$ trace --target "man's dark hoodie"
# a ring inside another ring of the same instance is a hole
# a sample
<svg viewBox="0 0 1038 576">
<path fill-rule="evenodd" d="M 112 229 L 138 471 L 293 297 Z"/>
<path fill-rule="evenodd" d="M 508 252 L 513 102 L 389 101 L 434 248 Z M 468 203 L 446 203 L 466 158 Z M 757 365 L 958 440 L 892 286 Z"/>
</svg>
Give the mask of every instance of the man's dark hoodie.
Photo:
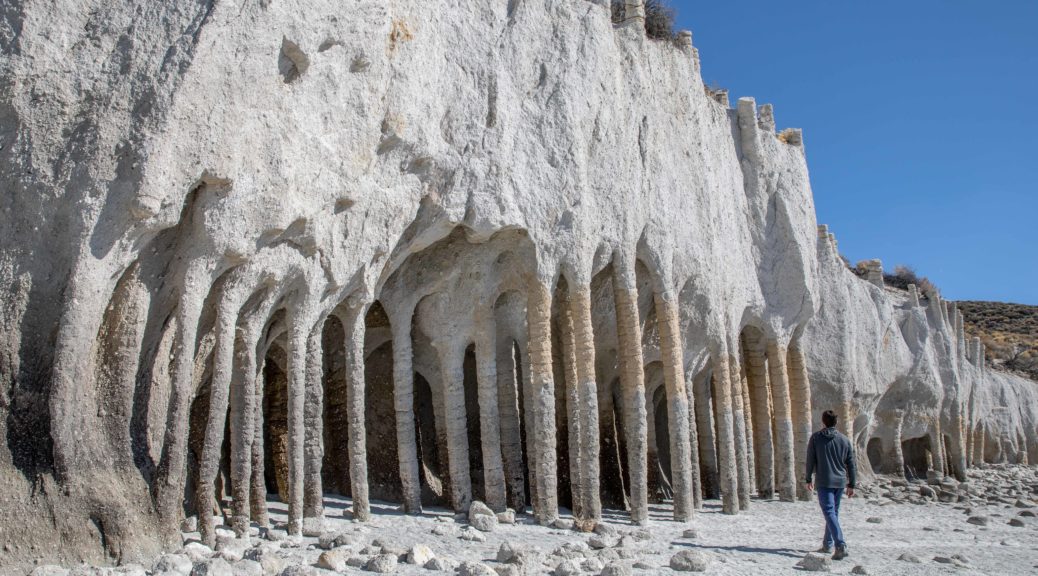
<svg viewBox="0 0 1038 576">
<path fill-rule="evenodd" d="M 811 483 L 813 477 L 817 471 L 816 487 L 822 488 L 841 489 L 847 487 L 854 489 L 856 480 L 856 467 L 853 446 L 847 437 L 837 431 L 835 427 L 828 427 L 813 434 L 810 439 L 807 450 L 806 473 L 806 482 Z"/>
</svg>

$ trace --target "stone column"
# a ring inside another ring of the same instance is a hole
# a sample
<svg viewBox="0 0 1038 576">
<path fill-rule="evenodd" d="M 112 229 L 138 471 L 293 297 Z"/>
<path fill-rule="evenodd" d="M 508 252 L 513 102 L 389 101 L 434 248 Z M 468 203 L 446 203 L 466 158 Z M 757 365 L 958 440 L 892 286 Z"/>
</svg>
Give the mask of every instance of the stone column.
<svg viewBox="0 0 1038 576">
<path fill-rule="evenodd" d="M 527 328 L 527 339 L 525 344 L 520 344 L 520 353 L 524 362 L 523 367 L 521 387 L 523 391 L 522 405 L 523 426 L 526 432 L 525 439 L 525 448 L 527 459 L 527 484 L 529 488 L 531 507 L 535 510 L 539 510 L 541 505 L 537 478 L 538 467 L 537 462 L 538 455 L 537 442 L 538 436 L 535 432 L 538 424 L 537 407 L 536 399 L 538 394 L 532 376 L 532 363 L 530 357 L 528 340 L 529 336 L 529 328 Z M 553 413 L 552 419 L 554 423 L 555 418 Z"/>
<path fill-rule="evenodd" d="M 455 512 L 467 512 L 471 502 L 472 496 L 468 441 L 467 419 L 464 386 L 464 364 L 465 348 L 456 346 L 452 343 L 444 343 L 439 351 L 444 399 L 445 426 L 447 439 L 448 465 L 450 472 L 450 504 Z"/>
<path fill-rule="evenodd" d="M 600 482 L 599 462 L 600 454 L 599 444 L 598 399 L 595 366 L 595 353 L 591 313 L 591 301 L 589 288 L 573 289 L 571 286 L 569 303 L 572 315 L 573 331 L 573 340 L 577 371 L 581 421 L 580 479 L 582 483 L 582 516 L 577 519 L 578 528 L 589 532 L 601 519 Z"/>
<path fill-rule="evenodd" d="M 552 370 L 551 335 L 551 294 L 545 285 L 536 282 L 528 292 L 527 319 L 529 359 L 530 357 L 531 401 L 534 414 L 534 426 L 527 430 L 528 437 L 532 436 L 536 453 L 534 477 L 533 481 L 537 484 L 537 498 L 534 502 L 534 514 L 539 524 L 548 525 L 558 518 L 555 419 L 555 394 Z"/>
<path fill-rule="evenodd" d="M 936 416 L 934 421 L 933 426 L 929 433 L 930 439 L 932 459 L 932 469 L 944 475 L 946 469 L 945 464 L 945 459 L 943 445 L 943 436 L 941 432 L 940 416 Z"/>
<path fill-rule="evenodd" d="M 568 294 L 563 294 L 559 307 L 559 324 L 563 361 L 567 432 L 568 442 L 568 458 L 573 516 L 579 518 L 584 516 L 583 506 L 585 499 L 583 491 L 585 487 L 581 474 L 580 458 L 583 436 L 581 430 L 581 405 L 574 337 L 573 316 Z"/>
<path fill-rule="evenodd" d="M 417 452 L 417 435 L 415 430 L 413 353 L 411 335 L 411 314 L 392 323 L 393 349 L 394 406 L 396 429 L 396 438 L 404 511 L 408 514 L 418 514 L 422 513 L 420 474 Z"/>
<path fill-rule="evenodd" d="M 518 393 L 516 371 L 515 345 L 513 339 L 499 331 L 497 340 L 498 380 L 498 392 L 502 458 L 508 492 L 508 505 L 516 510 L 521 511 L 525 508 L 525 476 L 522 463 L 523 449 L 521 439 L 521 426 L 518 405 Z"/>
<path fill-rule="evenodd" d="M 694 383 L 693 376 L 690 372 L 686 377 L 686 383 L 685 388 L 688 406 L 689 437 L 690 449 L 690 471 L 692 482 L 692 491 L 693 505 L 695 509 L 701 509 L 703 498 L 699 452 L 697 409 L 694 391 Z"/>
<path fill-rule="evenodd" d="M 345 332 L 345 370 L 347 390 L 348 444 L 348 454 L 350 466 L 351 491 L 353 506 L 353 518 L 358 521 L 367 521 L 370 517 L 369 491 L 367 473 L 367 460 L 365 414 L 365 330 L 365 318 L 368 306 L 359 306 L 348 313 L 342 321 Z"/>
<path fill-rule="evenodd" d="M 251 374 L 253 383 L 253 408 L 254 412 L 253 425 L 253 441 L 251 445 L 250 502 L 251 520 L 261 527 L 269 527 L 269 521 L 266 502 L 264 427 L 263 405 L 265 384 L 262 365 Z M 250 352 L 255 350 L 255 342 L 249 342 Z"/>
<path fill-rule="evenodd" d="M 703 499 L 720 497 L 718 460 L 715 435 L 714 411 L 712 405 L 712 376 L 703 380 L 698 387 L 694 386 L 699 392 L 699 400 L 693 404 L 697 421 L 698 443 L 700 451 L 700 461 Z"/>
<path fill-rule="evenodd" d="M 210 386 L 210 400 L 202 451 L 199 464 L 199 478 L 196 487 L 196 500 L 198 512 L 198 525 L 201 542 L 211 547 L 215 546 L 215 527 L 213 511 L 219 509 L 219 504 L 216 500 L 214 482 L 218 473 L 223 444 L 233 359 L 235 333 L 236 311 L 237 307 L 228 302 L 222 302 L 218 312 L 217 322 L 215 328 L 215 346 L 213 352 L 213 365 Z"/>
<path fill-rule="evenodd" d="M 671 477 L 673 492 L 673 516 L 676 521 L 683 522 L 691 520 L 694 513 L 694 503 L 692 493 L 691 448 L 688 424 L 688 407 L 683 372 L 684 364 L 677 296 L 657 293 L 654 296 L 667 399 L 671 469 Z M 741 397 L 741 393 L 732 395 Z"/>
<path fill-rule="evenodd" d="M 798 344 L 794 344 L 789 347 L 787 354 L 790 388 L 791 414 L 794 430 L 794 453 L 796 488 L 798 496 L 801 500 L 810 500 L 812 496 L 806 487 L 806 456 L 808 444 L 813 431 L 811 391 L 805 357 L 802 350 Z"/>
<path fill-rule="evenodd" d="M 731 377 L 727 351 L 722 349 L 713 359 L 713 398 L 716 427 L 716 442 L 719 465 L 719 480 L 723 513 L 728 514 L 736 514 L 739 508 L 738 497 L 738 475 L 732 406 Z"/>
<path fill-rule="evenodd" d="M 740 510 L 749 510 L 751 488 L 749 473 L 744 409 L 741 388 L 742 388 L 740 363 L 737 355 L 733 354 L 729 356 L 729 366 L 732 390 L 733 420 L 733 429 L 735 445 L 737 480 L 738 480 L 737 491 Z"/>
<path fill-rule="evenodd" d="M 484 487 L 486 503 L 494 512 L 503 512 L 506 507 L 506 494 L 504 470 L 502 461 L 497 390 L 496 337 L 496 328 L 491 311 L 488 315 L 483 321 L 475 345 L 475 349 L 480 417 L 481 450 L 483 459 L 484 477 Z"/>
<path fill-rule="evenodd" d="M 745 450 L 748 474 L 748 489 L 750 493 L 754 492 L 756 484 L 755 450 L 753 441 L 754 431 L 752 421 L 752 405 L 749 397 L 747 373 L 747 369 L 744 358 L 740 355 L 743 360 L 740 363 L 740 381 L 742 396 L 742 401 L 746 442 Z"/>
<path fill-rule="evenodd" d="M 324 375 L 323 360 L 323 345 L 322 341 L 324 318 L 310 332 L 307 345 L 306 388 L 306 400 L 304 409 L 305 427 L 305 471 L 303 525 L 303 536 L 319 536 L 324 530 L 322 469 L 324 452 L 323 441 L 323 379 Z"/>
<path fill-rule="evenodd" d="M 796 501 L 796 482 L 793 429 L 791 414 L 791 403 L 786 362 L 787 351 L 777 340 L 769 339 L 767 343 L 767 360 L 772 391 L 774 414 L 774 430 L 775 460 L 777 487 L 780 499 L 784 501 Z"/>
<path fill-rule="evenodd" d="M 231 472 L 233 495 L 232 514 L 232 527 L 237 537 L 248 539 L 249 533 L 251 490 L 251 472 L 256 414 L 255 399 L 256 372 L 255 359 L 255 336 L 248 330 L 239 333 L 235 339 L 234 348 L 234 367 L 231 379 L 230 411 L 231 415 L 230 429 L 231 439 Z M 262 435 L 258 441 L 262 444 Z"/>
<path fill-rule="evenodd" d="M 898 409 L 893 412 L 896 419 L 894 432 L 893 451 L 894 460 L 891 464 L 892 470 L 889 471 L 899 477 L 904 477 L 905 473 L 905 468 L 902 443 L 902 435 L 904 415 L 904 410 Z"/>
<path fill-rule="evenodd" d="M 752 407 L 753 425 L 758 495 L 763 499 L 771 499 L 775 492 L 775 480 L 772 429 L 771 397 L 767 376 L 764 351 L 764 342 L 758 337 L 743 333 L 743 345 L 749 391 Z"/>
<path fill-rule="evenodd" d="M 309 331 L 302 318 L 297 316 L 292 321 L 288 336 L 287 365 L 287 442 L 288 464 L 288 518 L 287 531 L 290 536 L 301 536 L 304 501 L 305 467 L 305 411 L 306 371 L 306 348 Z M 363 415 L 363 404 L 361 404 L 361 415 Z M 353 437 L 351 429 L 351 441 Z"/>
<path fill-rule="evenodd" d="M 621 404 L 627 456 L 627 468 L 630 481 L 630 512 L 633 523 L 645 526 L 648 522 L 647 445 L 647 425 L 641 328 L 637 300 L 637 290 L 632 281 L 626 283 L 618 270 L 613 274 L 612 283 L 617 322 L 618 358 L 621 392 Z"/>
</svg>

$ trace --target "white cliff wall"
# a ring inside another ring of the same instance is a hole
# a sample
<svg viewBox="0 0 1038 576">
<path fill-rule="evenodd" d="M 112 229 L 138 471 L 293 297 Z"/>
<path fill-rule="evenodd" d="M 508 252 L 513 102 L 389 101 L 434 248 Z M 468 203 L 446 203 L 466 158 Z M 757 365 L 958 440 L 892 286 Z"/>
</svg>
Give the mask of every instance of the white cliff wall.
<svg viewBox="0 0 1038 576">
<path fill-rule="evenodd" d="M 477 489 L 492 506 L 529 503 L 542 523 L 557 516 L 560 495 L 590 528 L 611 491 L 627 490 L 634 521 L 641 521 L 655 486 L 671 483 L 680 520 L 712 489 L 724 496 L 726 512 L 745 506 L 764 452 L 774 458 L 779 492 L 791 498 L 809 407 L 837 406 L 851 417 L 859 447 L 888 434 L 890 414 L 903 409 L 902 439 L 955 430 L 949 452 L 963 451 L 979 426 L 988 459 L 1034 457 L 1036 395 L 1031 383 L 978 368 L 966 358 L 942 305 L 914 306 L 845 272 L 827 238 L 819 239 L 800 132 L 776 134 L 772 109 L 705 93 L 689 34 L 672 43 L 649 40 L 637 18 L 615 26 L 603 1 L 497 2 L 462 8 L 424 1 L 328 3 L 276 0 L 261 2 L 14 2 L 0 14 L 0 278 L 9 291 L 1 313 L 0 515 L 20 520 L 1 534 L 4 563 L 142 558 L 174 543 L 182 515 L 210 505 L 226 416 L 230 416 L 236 525 L 249 520 L 247 480 L 263 460 L 264 382 L 274 370 L 285 388 L 285 453 L 275 464 L 295 532 L 318 520 L 330 407 L 343 410 L 355 514 L 364 517 L 369 476 L 395 473 L 407 511 L 418 512 L 422 486 L 463 510 Z M 416 373 L 429 383 L 441 469 L 435 482 L 418 469 L 411 412 L 425 402 L 412 385 Z M 750 446 L 759 426 L 751 380 L 775 398 L 776 449 Z M 388 393 L 397 416 L 392 429 L 364 429 L 364 414 Z M 366 450 L 395 440 L 400 466 L 394 470 L 368 470 Z M 387 388 L 373 388 L 371 356 L 388 341 L 393 346 Z M 471 345 L 479 393 L 466 399 L 466 360 Z M 656 398 L 667 408 L 669 439 L 655 434 Z M 321 358 L 334 359 L 342 387 L 326 379 Z M 523 461 L 512 457 L 521 430 L 526 430 Z M 807 380 L 792 367 L 806 353 Z M 635 485 L 617 489 L 620 467 Z M 562 440 L 580 449 L 563 457 Z M 470 428 L 478 406 L 479 434 Z"/>
</svg>

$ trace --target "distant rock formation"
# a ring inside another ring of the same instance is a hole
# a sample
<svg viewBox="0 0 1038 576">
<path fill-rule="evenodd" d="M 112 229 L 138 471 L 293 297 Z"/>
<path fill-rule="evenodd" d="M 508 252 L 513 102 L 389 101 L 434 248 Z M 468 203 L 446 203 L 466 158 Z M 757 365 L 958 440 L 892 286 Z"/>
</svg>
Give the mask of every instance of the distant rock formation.
<svg viewBox="0 0 1038 576">
<path fill-rule="evenodd" d="M 728 514 L 749 507 L 751 493 L 803 499 L 803 447 L 821 409 L 833 407 L 858 448 L 863 471 L 956 474 L 980 460 L 1035 461 L 1038 393 L 1032 381 L 986 369 L 978 345 L 964 340 L 961 315 L 934 295 L 897 292 L 855 276 L 840 262 L 832 235 L 817 226 L 800 131 L 776 132 L 772 108 L 704 88 L 690 33 L 667 42 L 646 39 L 637 0 L 626 0 L 625 21 L 614 25 L 607 1 L 467 3 L 461 7 L 419 0 L 335 2 L 14 2 L 0 11 L 0 280 L 8 289 L 0 318 L 0 569 L 36 562 L 129 562 L 180 545 L 180 521 L 196 513 L 204 540 L 214 540 L 213 512 L 226 514 L 237 533 L 247 538 L 249 522 L 265 523 L 267 491 L 288 502 L 290 533 L 320 531 L 323 491 L 352 494 L 356 519 L 369 517 L 369 497 L 400 502 L 409 514 L 434 501 L 465 511 L 476 497 L 494 511 L 528 506 L 543 525 L 571 506 L 579 529 L 593 529 L 604 508 L 628 508 L 633 522 L 646 522 L 649 501 L 672 498 L 676 520 L 690 520 L 703 498 L 720 497 Z"/>
</svg>

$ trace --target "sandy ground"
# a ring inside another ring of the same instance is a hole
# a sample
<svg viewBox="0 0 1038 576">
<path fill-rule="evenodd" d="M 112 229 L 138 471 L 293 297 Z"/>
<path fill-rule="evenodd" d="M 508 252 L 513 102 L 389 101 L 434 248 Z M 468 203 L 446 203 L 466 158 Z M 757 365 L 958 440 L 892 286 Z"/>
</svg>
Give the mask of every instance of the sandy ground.
<svg viewBox="0 0 1038 576">
<path fill-rule="evenodd" d="M 373 520 L 363 525 L 349 518 L 349 498 L 326 497 L 326 534 L 346 534 L 351 543 L 334 550 L 359 565 L 379 552 L 371 543 L 387 548 L 389 553 L 402 553 L 416 545 L 427 545 L 446 565 L 442 573 L 467 573 L 456 569 L 465 561 L 484 563 L 488 574 L 551 574 L 568 556 L 582 574 L 599 574 L 607 564 L 624 569 L 603 574 L 643 574 L 672 573 L 670 558 L 682 550 L 697 550 L 708 559 L 707 574 L 803 574 L 797 563 L 809 552 L 820 546 L 824 525 L 816 502 L 753 501 L 750 510 L 733 516 L 721 514 L 719 501 L 708 501 L 691 524 L 671 521 L 669 505 L 653 505 L 648 527 L 631 526 L 624 512 L 606 511 L 603 523 L 615 529 L 615 535 L 582 534 L 571 530 L 536 526 L 528 516 L 520 515 L 514 525 L 499 524 L 491 532 L 480 532 L 485 542 L 463 540 L 462 535 L 475 533 L 466 520 L 444 509 L 431 509 L 419 517 L 402 515 L 397 505 L 373 502 Z M 847 574 L 860 565 L 868 575 L 978 574 L 1005 575 L 1038 574 L 1038 507 L 1029 499 L 1038 495 L 1038 468 L 1017 466 L 970 472 L 969 484 L 956 488 L 960 501 L 945 503 L 920 497 L 922 482 L 906 484 L 882 477 L 864 487 L 855 498 L 843 500 L 841 515 L 851 557 L 832 563 L 831 572 Z M 246 545 L 230 537 L 230 531 L 218 527 L 218 553 L 199 545 L 197 532 L 184 532 L 185 550 L 178 554 L 182 571 L 188 553 L 193 557 L 186 570 L 202 574 L 256 574 L 260 564 L 239 559 Z M 252 537 L 249 546 L 276 557 L 274 564 L 290 567 L 285 576 L 333 574 L 316 566 L 323 551 L 317 537 L 289 540 L 280 529 L 272 529 L 269 535 Z M 533 559 L 520 571 L 495 560 L 502 543 L 534 550 Z M 394 574 L 432 574 L 437 572 L 405 562 L 402 555 Z M 285 522 L 285 504 L 270 502 L 272 526 Z M 224 571 L 198 569 L 222 556 L 231 562 L 221 565 Z M 105 573 L 144 574 L 144 567 L 126 567 Z M 987 517 L 986 527 L 967 522 L 968 517 Z M 349 566 L 340 573 L 371 573 Z M 942 563 L 934 558 L 950 559 L 957 556 L 959 564 Z M 907 554 L 918 558 L 919 564 L 899 559 Z M 148 570 L 152 573 L 183 573 Z M 695 535 L 684 534 L 691 527 Z"/>
</svg>

